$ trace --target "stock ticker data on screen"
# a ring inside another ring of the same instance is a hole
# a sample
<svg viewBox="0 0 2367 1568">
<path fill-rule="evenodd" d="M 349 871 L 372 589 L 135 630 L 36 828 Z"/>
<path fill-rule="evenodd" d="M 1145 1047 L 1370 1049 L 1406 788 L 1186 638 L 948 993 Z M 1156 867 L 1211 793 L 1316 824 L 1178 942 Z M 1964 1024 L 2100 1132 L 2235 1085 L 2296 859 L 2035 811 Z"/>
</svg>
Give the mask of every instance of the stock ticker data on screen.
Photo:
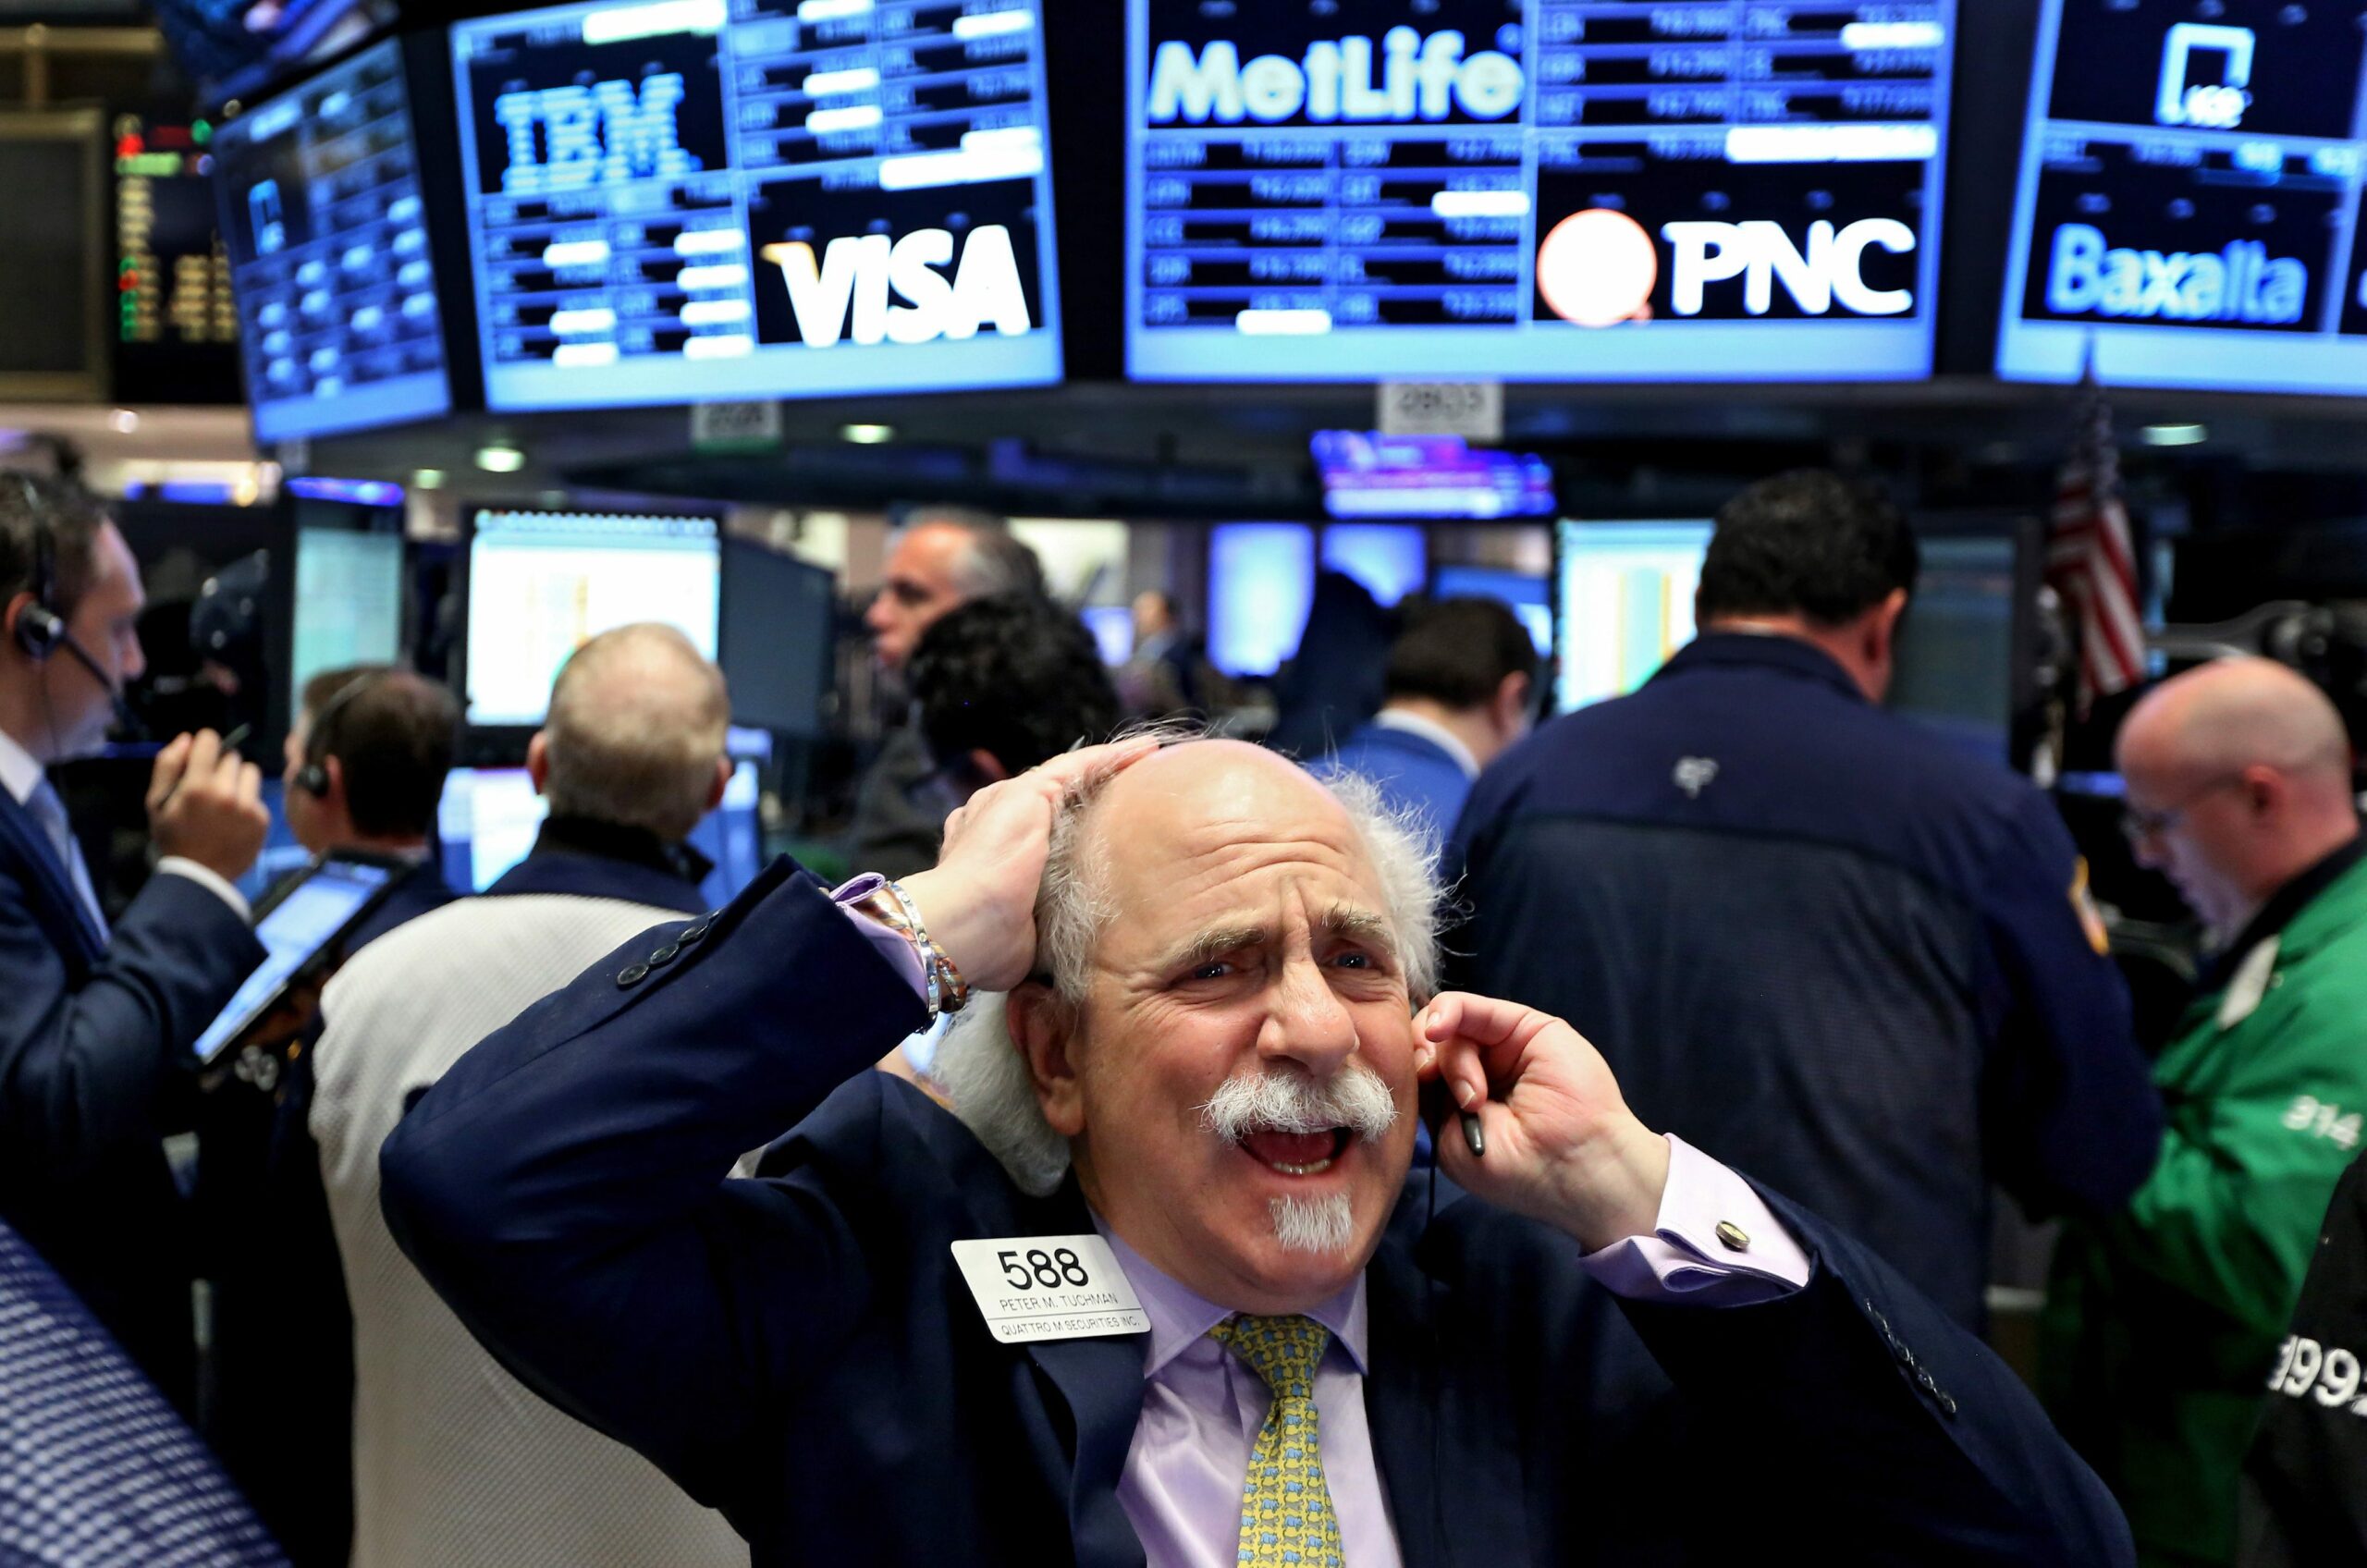
<svg viewBox="0 0 2367 1568">
<path fill-rule="evenodd" d="M 2361 55 L 2367 55 L 2367 4 L 2350 0 L 2048 0 L 2042 18 L 2000 335 L 1998 372 L 2010 379 L 2076 381 L 2091 360 L 2104 383 L 2350 395 L 2367 392 L 2367 278 L 2359 243 L 2362 198 L 2367 195 L 2367 123 L 2361 122 Z"/>
<path fill-rule="evenodd" d="M 1140 379 L 1339 379 L 1467 374 L 1477 362 L 1509 379 L 1839 380 L 1921 377 L 1932 368 L 1953 1 L 1662 0 L 1130 0 L 1129 367 Z"/>
<path fill-rule="evenodd" d="M 369 49 L 220 128 L 212 148 L 256 437 L 264 442 L 340 432 L 443 414 L 452 404 L 411 119 L 398 43 L 390 42 Z"/>
<path fill-rule="evenodd" d="M 1047 384 L 1061 375 L 1038 9 L 1032 0 L 610 0 L 465 21 L 452 30 L 466 195 L 489 406 L 509 410 Z"/>
</svg>

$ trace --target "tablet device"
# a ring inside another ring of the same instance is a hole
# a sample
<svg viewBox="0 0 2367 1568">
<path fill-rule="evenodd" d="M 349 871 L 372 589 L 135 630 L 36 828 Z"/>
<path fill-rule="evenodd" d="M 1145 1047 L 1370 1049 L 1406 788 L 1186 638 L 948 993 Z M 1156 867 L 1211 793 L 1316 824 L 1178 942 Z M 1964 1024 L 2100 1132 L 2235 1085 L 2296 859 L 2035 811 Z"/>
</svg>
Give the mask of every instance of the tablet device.
<svg viewBox="0 0 2367 1568">
<path fill-rule="evenodd" d="M 334 854 L 322 858 L 276 888 L 257 913 L 255 933 L 268 954 L 195 1043 L 193 1051 L 201 1067 L 213 1065 L 250 1029 L 268 1015 L 294 982 L 331 952 L 337 942 L 388 892 L 399 867 L 380 862 Z"/>
</svg>

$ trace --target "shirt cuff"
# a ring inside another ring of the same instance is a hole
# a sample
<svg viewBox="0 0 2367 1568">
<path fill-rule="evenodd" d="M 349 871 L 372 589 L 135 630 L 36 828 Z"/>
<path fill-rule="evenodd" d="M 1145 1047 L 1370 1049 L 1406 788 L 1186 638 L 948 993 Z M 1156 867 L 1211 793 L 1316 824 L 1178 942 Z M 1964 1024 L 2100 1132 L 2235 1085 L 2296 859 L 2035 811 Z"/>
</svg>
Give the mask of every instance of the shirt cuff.
<svg viewBox="0 0 2367 1568">
<path fill-rule="evenodd" d="M 211 869 L 187 857 L 165 856 L 157 862 L 154 869 L 157 874 L 180 876 L 196 882 L 224 900 L 242 922 L 251 922 L 251 909 L 248 900 L 234 885 Z"/>
<path fill-rule="evenodd" d="M 839 886 L 829 896 L 877 950 L 905 979 L 918 998 L 926 1000 L 926 974 L 914 944 L 900 933 L 852 908 L 886 884 L 887 878 L 876 873 L 866 873 Z"/>
<path fill-rule="evenodd" d="M 1755 1191 L 1739 1175 L 1671 1134 L 1671 1168 L 1653 1234 L 1628 1238 L 1583 1257 L 1584 1267 L 1597 1281 L 1621 1297 L 1642 1302 L 1702 1306 L 1745 1306 L 1790 1295 L 1808 1285 L 1812 1267 L 1804 1250 Z"/>
</svg>

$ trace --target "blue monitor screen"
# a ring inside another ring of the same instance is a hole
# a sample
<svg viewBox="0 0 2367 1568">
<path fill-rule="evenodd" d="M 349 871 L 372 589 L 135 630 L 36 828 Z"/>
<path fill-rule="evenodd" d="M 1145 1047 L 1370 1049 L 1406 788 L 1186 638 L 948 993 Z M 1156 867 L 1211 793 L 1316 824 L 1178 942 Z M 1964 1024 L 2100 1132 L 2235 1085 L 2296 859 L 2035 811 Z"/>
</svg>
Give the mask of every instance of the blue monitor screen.
<svg viewBox="0 0 2367 1568">
<path fill-rule="evenodd" d="M 1210 530 L 1208 648 L 1210 660 L 1223 673 L 1238 677 L 1267 677 L 1295 653 L 1313 604 L 1317 562 L 1313 530 L 1295 523 L 1229 523 Z"/>
<path fill-rule="evenodd" d="M 1510 570 L 1449 565 L 1437 568 L 1429 588 L 1434 598 L 1482 597 L 1495 599 L 1511 608 L 1531 636 L 1540 656 L 1551 656 L 1553 644 L 1552 615 L 1547 580 Z"/>
<path fill-rule="evenodd" d="M 1129 0 L 1128 367 L 1137 379 L 1239 381 L 1490 376 L 1532 382 L 1917 379 L 1932 366 L 1946 116 L 1955 20 L 1954 0 L 1860 4 L 1607 4 L 1593 0 L 1282 0 L 1254 6 Z"/>
<path fill-rule="evenodd" d="M 1382 606 L 1395 606 L 1409 594 L 1421 591 L 1428 574 L 1428 550 L 1425 532 L 1420 526 L 1402 524 L 1351 524 L 1328 526 L 1322 533 L 1320 555 L 1322 566 L 1357 580 Z"/>
<path fill-rule="evenodd" d="M 2276 392 L 2367 394 L 2367 306 L 2357 236 L 2367 174 L 2367 137 L 2359 121 L 2367 6 L 2359 0 L 2045 0 L 2034 70 L 2000 331 L 1998 374 L 2009 379 L 2073 382 L 2091 361 L 2104 384 Z"/>
<path fill-rule="evenodd" d="M 548 809 L 524 768 L 459 768 L 449 774 L 438 808 L 438 839 L 446 884 L 460 894 L 481 892 L 531 852 Z M 688 842 L 715 864 L 701 887 L 709 903 L 718 908 L 746 888 L 763 868 L 759 790 L 755 765 L 742 761 L 736 768 L 720 804 L 694 827 Z"/>
<path fill-rule="evenodd" d="M 255 436 L 265 442 L 352 431 L 439 416 L 452 406 L 413 129 L 399 43 L 389 40 L 226 123 L 215 136 L 212 151 Z"/>
<path fill-rule="evenodd" d="M 1038 13 L 1032 0 L 601 0 L 461 22 L 452 29 L 465 189 L 489 406 L 520 410 L 1049 384 L 1062 374 Z"/>
</svg>

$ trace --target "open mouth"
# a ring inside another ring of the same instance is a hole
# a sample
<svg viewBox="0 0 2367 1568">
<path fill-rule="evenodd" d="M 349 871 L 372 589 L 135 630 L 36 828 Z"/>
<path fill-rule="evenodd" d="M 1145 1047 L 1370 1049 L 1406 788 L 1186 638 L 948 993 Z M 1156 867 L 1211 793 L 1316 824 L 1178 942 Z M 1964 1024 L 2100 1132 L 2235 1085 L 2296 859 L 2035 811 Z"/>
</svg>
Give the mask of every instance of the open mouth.
<svg viewBox="0 0 2367 1568">
<path fill-rule="evenodd" d="M 1339 1127 L 1315 1133 L 1261 1131 L 1249 1133 L 1241 1143 L 1245 1153 L 1283 1176 L 1310 1177 L 1328 1171 L 1346 1149 L 1352 1135 L 1348 1128 Z"/>
</svg>

